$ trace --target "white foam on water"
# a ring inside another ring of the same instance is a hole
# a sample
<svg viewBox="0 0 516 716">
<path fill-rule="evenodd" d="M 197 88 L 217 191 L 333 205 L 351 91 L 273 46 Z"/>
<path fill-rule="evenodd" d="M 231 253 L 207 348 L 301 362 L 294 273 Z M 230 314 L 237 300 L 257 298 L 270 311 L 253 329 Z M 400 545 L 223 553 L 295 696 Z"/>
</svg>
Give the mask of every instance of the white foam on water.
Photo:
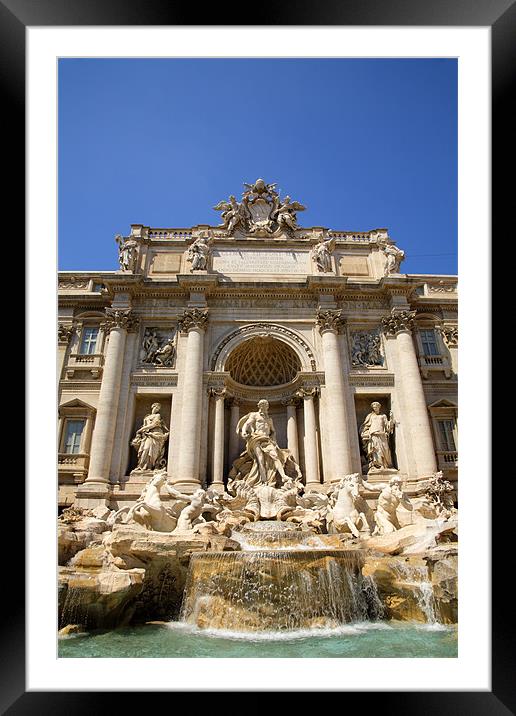
<svg viewBox="0 0 516 716">
<path fill-rule="evenodd" d="M 311 638 L 329 638 L 338 636 L 357 635 L 371 631 L 380 630 L 392 630 L 394 627 L 384 622 L 358 622 L 332 627 L 315 627 L 304 629 L 277 631 L 244 631 L 240 632 L 221 629 L 204 629 L 182 622 L 169 622 L 166 626 L 171 629 L 186 632 L 192 635 L 204 636 L 212 638 L 251 641 L 288 641 Z"/>
</svg>

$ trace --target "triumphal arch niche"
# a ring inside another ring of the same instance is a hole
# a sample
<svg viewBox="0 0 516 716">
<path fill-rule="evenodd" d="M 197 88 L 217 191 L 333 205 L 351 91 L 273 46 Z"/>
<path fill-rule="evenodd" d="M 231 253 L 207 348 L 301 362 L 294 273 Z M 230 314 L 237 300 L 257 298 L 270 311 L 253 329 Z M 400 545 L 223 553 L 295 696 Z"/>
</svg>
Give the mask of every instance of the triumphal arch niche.
<svg viewBox="0 0 516 716">
<path fill-rule="evenodd" d="M 120 269 L 104 272 L 60 272 L 59 277 L 59 505 L 119 507 L 134 503 L 157 471 L 166 471 L 167 481 L 188 494 L 202 486 L 223 492 L 241 464 L 254 422 L 242 437 L 242 419 L 260 408 L 275 430 L 268 442 L 308 490 L 326 492 L 332 484 L 355 472 L 367 477 L 368 499 L 378 497 L 371 487 L 397 474 L 410 495 L 425 478 L 440 470 L 457 486 L 457 279 L 453 276 L 401 273 L 404 254 L 384 227 L 360 232 L 300 226 L 300 216 L 308 207 L 277 190 L 276 185 L 260 180 L 245 184 L 240 200 L 233 195 L 214 204 L 219 223 L 183 228 L 155 228 L 135 223 L 128 235 L 115 236 Z"/>
</svg>

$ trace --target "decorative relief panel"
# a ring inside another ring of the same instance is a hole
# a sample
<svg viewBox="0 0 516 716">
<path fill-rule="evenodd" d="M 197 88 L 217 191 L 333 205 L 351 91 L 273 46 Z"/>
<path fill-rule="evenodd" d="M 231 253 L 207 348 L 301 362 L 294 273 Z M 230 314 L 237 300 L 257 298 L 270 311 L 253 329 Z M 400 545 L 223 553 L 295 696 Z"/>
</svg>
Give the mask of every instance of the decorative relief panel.
<svg viewBox="0 0 516 716">
<path fill-rule="evenodd" d="M 359 368 L 380 367 L 384 365 L 384 358 L 381 348 L 381 337 L 378 330 L 367 331 L 362 330 L 360 331 L 350 331 L 351 362 L 352 366 Z"/>
<path fill-rule="evenodd" d="M 87 289 L 89 285 L 90 279 L 81 277 L 67 276 L 59 279 L 58 286 L 59 289 L 72 289 L 76 290 L 81 289 Z"/>
<path fill-rule="evenodd" d="M 151 365 L 166 367 L 172 367 L 175 362 L 176 351 L 175 344 L 175 338 L 176 332 L 172 329 L 166 329 L 158 327 L 146 327 L 144 333 L 140 350 L 139 358 L 141 363 Z"/>
</svg>

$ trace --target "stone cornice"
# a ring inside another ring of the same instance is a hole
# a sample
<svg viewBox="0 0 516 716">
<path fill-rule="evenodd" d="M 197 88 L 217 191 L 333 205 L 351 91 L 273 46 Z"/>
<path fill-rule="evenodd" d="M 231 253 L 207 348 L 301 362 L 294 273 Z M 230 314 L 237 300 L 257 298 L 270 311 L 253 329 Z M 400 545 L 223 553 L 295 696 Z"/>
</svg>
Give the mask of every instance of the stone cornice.
<svg viewBox="0 0 516 716">
<path fill-rule="evenodd" d="M 263 386 L 248 386 L 237 383 L 232 379 L 229 373 L 214 372 L 210 373 L 205 372 L 203 382 L 207 389 L 213 387 L 217 389 L 223 386 L 227 391 L 227 397 L 232 398 L 238 402 L 256 402 L 265 395 Z M 317 389 L 326 382 L 324 372 L 311 372 L 301 371 L 291 383 L 267 387 L 267 400 L 271 403 L 277 403 L 295 398 L 298 390 L 306 390 Z"/>
</svg>

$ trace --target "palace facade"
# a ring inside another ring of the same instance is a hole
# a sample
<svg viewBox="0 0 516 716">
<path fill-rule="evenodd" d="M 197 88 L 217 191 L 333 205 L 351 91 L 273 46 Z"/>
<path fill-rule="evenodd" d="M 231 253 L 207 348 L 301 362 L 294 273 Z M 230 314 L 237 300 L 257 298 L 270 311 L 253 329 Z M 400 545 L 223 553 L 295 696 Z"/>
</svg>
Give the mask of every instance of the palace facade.
<svg viewBox="0 0 516 716">
<path fill-rule="evenodd" d="M 300 227 L 298 214 L 306 208 L 287 197 L 281 198 L 273 185 L 258 180 L 247 185 L 239 202 L 233 196 L 215 206 L 223 222 L 217 226 L 200 225 L 190 228 L 156 228 L 132 224 L 129 236 L 117 236 L 120 270 L 59 273 L 58 357 L 59 433 L 58 458 L 59 507 L 105 505 L 115 508 L 134 503 L 155 471 L 166 467 L 168 480 L 185 493 L 207 485 L 223 491 L 234 461 L 246 447 L 237 429 L 242 418 L 266 398 L 280 448 L 287 447 L 300 468 L 307 490 L 322 490 L 351 472 L 365 475 L 369 483 L 384 482 L 387 475 L 400 474 L 407 494 L 415 494 L 421 481 L 438 471 L 457 486 L 457 276 L 401 273 L 404 255 L 384 229 L 356 232 Z M 372 465 L 362 427 L 375 401 L 389 426 L 390 465 Z"/>
</svg>

